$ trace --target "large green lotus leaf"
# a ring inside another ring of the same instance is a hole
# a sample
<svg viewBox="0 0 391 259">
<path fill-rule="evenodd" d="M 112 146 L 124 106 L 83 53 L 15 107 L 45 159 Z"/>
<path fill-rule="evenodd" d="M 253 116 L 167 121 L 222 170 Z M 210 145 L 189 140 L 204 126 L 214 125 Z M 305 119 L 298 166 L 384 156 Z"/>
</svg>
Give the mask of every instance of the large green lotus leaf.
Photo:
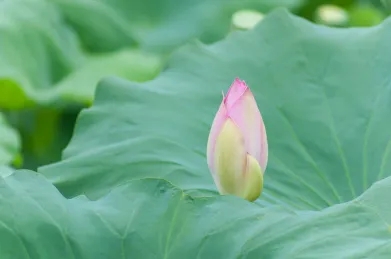
<svg viewBox="0 0 391 259">
<path fill-rule="evenodd" d="M 384 179 L 373 186 L 358 199 L 315 212 L 294 212 L 275 207 L 263 208 L 255 204 L 232 196 L 192 197 L 163 179 L 143 179 L 131 181 L 114 189 L 107 195 L 97 200 L 92 201 L 83 196 L 67 200 L 42 176 L 30 171 L 17 171 L 0 179 L 0 249 L 1 259 L 27 259 L 78 258 L 82 259 L 133 258 L 206 258 L 271 258 L 387 258 L 391 252 L 391 239 L 390 224 L 391 220 L 390 205 L 387 195 L 391 186 L 391 178 Z"/>
<path fill-rule="evenodd" d="M 19 155 L 21 143 L 20 137 L 17 131 L 10 126 L 6 120 L 5 116 L 0 112 L 0 166 L 4 165 L 8 165 L 13 162 L 18 164 L 20 159 Z"/>
<path fill-rule="evenodd" d="M 149 50 L 169 51 L 190 39 L 200 37 L 208 43 L 224 37 L 230 28 L 232 13 L 239 9 L 248 8 L 265 11 L 277 6 L 285 6 L 291 8 L 297 8 L 303 0 L 216 0 L 212 1 L 206 0 L 148 0 L 144 1 L 134 0 L 130 1 L 126 0 L 50 0 L 59 6 L 77 32 L 85 47 L 92 51 L 109 51 L 131 45 L 140 46 Z"/>
<path fill-rule="evenodd" d="M 57 105 L 61 102 L 70 103 L 90 103 L 93 99 L 96 83 L 104 76 L 113 75 L 136 81 L 143 81 L 151 79 L 159 72 L 163 62 L 160 57 L 142 52 L 134 49 L 124 49 L 109 53 L 99 54 L 85 54 L 80 51 L 75 33 L 65 24 L 62 16 L 54 5 L 41 0 L 6 0 L 0 2 L 0 16 L 0 107 L 13 109 L 24 108 L 35 104 L 48 105 L 53 103 Z"/>
<path fill-rule="evenodd" d="M 387 20 L 381 25 L 373 28 L 349 29 L 337 29 L 320 26 L 293 16 L 282 9 L 274 12 L 252 31 L 234 33 L 225 40 L 210 46 L 192 44 L 175 53 L 169 63 L 168 69 L 155 80 L 142 84 L 137 84 L 118 79 L 107 79 L 98 86 L 96 101 L 93 107 L 81 113 L 72 141 L 63 154 L 63 161 L 40 169 L 67 197 L 84 193 L 92 197 L 101 195 L 114 186 L 131 179 L 149 177 L 161 177 L 186 190 L 193 191 L 193 195 L 217 191 L 206 165 L 206 144 L 210 126 L 222 98 L 221 92 L 226 91 L 236 75 L 245 80 L 253 91 L 262 112 L 267 131 L 269 144 L 269 161 L 265 174 L 265 189 L 259 201 L 264 205 L 277 204 L 296 209 L 319 209 L 355 198 L 376 181 L 391 174 L 391 123 L 388 119 L 391 115 L 391 79 L 389 71 L 391 64 L 391 20 Z"/>
</svg>

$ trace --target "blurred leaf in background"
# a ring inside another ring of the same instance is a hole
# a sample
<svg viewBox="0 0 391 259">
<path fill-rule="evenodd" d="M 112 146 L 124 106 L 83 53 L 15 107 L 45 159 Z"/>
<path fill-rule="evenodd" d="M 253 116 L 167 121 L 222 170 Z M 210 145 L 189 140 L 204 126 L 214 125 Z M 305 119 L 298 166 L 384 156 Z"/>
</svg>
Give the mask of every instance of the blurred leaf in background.
<svg viewBox="0 0 391 259">
<path fill-rule="evenodd" d="M 70 138 L 71 138 L 76 117 L 81 107 L 76 107 L 73 109 L 67 109 L 65 110 L 47 107 L 43 108 L 36 107 L 16 112 L 7 112 L 9 122 L 20 132 L 23 145 L 23 168 L 36 168 L 41 165 L 57 161 L 61 158 L 62 149 L 67 145 Z"/>
<path fill-rule="evenodd" d="M 9 121 L 22 134 L 24 159 L 23 167 L 34 169 L 39 165 L 55 161 L 60 157 L 61 151 L 69 140 L 72 132 L 75 119 L 80 109 L 92 103 L 96 84 L 102 78 L 109 75 L 120 76 L 127 79 L 140 82 L 151 79 L 157 75 L 163 66 L 163 57 L 133 49 L 124 49 L 106 53 L 85 53 L 81 50 L 77 36 L 69 25 L 65 22 L 61 13 L 55 5 L 42 0 L 8 0 L 0 2 L 0 66 L 0 107 L 6 111 L 6 117 L 2 120 Z M 70 124 L 64 127 L 60 122 Z"/>
<path fill-rule="evenodd" d="M 308 0 L 300 9 L 297 14 L 309 20 L 330 26 L 347 27 L 361 27 L 377 25 L 385 19 L 387 15 L 384 5 L 380 1 L 382 0 Z"/>
<path fill-rule="evenodd" d="M 155 77 L 160 71 L 163 65 L 163 58 L 156 55 L 142 52 L 138 50 L 124 49 L 110 53 L 95 54 L 88 56 L 85 63 L 77 70 L 70 74 L 57 84 L 54 87 L 55 96 L 60 96 L 59 102 L 62 100 L 66 100 L 67 102 L 82 103 L 90 105 L 94 94 L 95 88 L 100 79 L 105 77 L 114 75 L 133 81 L 141 82 L 149 80 Z"/>
<path fill-rule="evenodd" d="M 359 4 L 354 6 L 349 9 L 348 10 L 350 18 L 350 26 L 359 27 L 364 27 L 373 26 L 381 23 L 386 17 L 386 16 L 385 12 L 369 4 Z"/>
<path fill-rule="evenodd" d="M 22 162 L 22 158 L 20 154 L 21 150 L 21 140 L 18 132 L 9 125 L 6 120 L 4 114 L 0 113 L 0 166 L 10 164 L 12 164 L 17 167 L 21 167 L 20 166 Z"/>
<path fill-rule="evenodd" d="M 1 18 L 0 23 L 0 72 L 0 85 L 1 89 L 0 102 L 0 107 L 11 109 L 20 109 L 37 105 L 57 105 L 71 95 L 71 102 L 91 102 L 96 82 L 101 78 L 107 75 L 115 75 L 136 81 L 149 79 L 155 76 L 161 65 L 159 58 L 148 55 L 144 57 L 142 53 L 132 50 L 117 52 L 96 56 L 84 53 L 80 50 L 77 36 L 69 26 L 64 21 L 61 14 L 55 6 L 42 0 L 8 0 L 0 2 Z M 74 98 L 78 95 L 81 99 Z"/>
<path fill-rule="evenodd" d="M 391 0 L 381 0 L 382 5 L 383 5 L 386 10 L 391 11 Z"/>
<path fill-rule="evenodd" d="M 221 39 L 229 32 L 231 16 L 235 11 L 246 8 L 250 8 L 262 11 L 270 10 L 278 6 L 285 6 L 289 8 L 297 8 L 304 1 L 300 0 L 216 0 L 212 1 L 208 0 L 149 0 L 139 1 L 117 0 L 50 0 L 60 8 L 69 22 L 78 34 L 85 49 L 92 52 L 112 51 L 122 47 L 135 46 L 151 51 L 168 52 L 192 39 L 199 38 L 208 43 Z"/>
<path fill-rule="evenodd" d="M 0 96 L 0 108 L 13 109 L 21 109 L 26 107 L 30 107 L 37 103 L 45 103 L 47 100 L 47 91 L 51 88 L 53 83 L 58 81 L 78 66 L 81 61 L 82 57 L 76 36 L 67 25 L 63 21 L 59 12 L 53 5 L 41 0 L 6 0 L 0 2 L 0 87 L 1 91 Z"/>
</svg>

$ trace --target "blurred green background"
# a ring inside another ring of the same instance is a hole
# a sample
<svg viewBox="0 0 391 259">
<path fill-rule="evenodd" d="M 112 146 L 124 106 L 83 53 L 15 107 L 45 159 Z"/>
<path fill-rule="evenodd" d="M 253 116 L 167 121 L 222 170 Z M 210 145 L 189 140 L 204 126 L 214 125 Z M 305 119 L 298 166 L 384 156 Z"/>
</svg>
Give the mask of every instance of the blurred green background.
<svg viewBox="0 0 391 259">
<path fill-rule="evenodd" d="M 293 13 L 316 23 L 337 27 L 355 27 L 374 26 L 382 22 L 388 15 L 391 1 L 371 0 L 240 0 L 202 0 L 196 1 L 182 0 L 13 0 L 1 0 L 0 5 L 0 165 L 32 169 L 59 160 L 62 152 L 72 136 L 74 125 L 80 110 L 92 104 L 96 84 L 104 77 L 113 75 L 140 82 L 152 79 L 164 70 L 167 58 L 178 48 L 190 41 L 198 40 L 206 44 L 211 44 L 223 38 L 233 31 L 251 29 L 269 12 L 280 7 L 287 8 Z"/>
</svg>

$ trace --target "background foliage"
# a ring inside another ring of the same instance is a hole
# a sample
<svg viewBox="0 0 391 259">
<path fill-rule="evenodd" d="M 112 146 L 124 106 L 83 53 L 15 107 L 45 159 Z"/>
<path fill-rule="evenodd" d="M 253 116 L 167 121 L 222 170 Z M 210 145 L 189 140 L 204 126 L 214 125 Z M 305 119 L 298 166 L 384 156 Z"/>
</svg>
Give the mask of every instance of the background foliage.
<svg viewBox="0 0 391 259">
<path fill-rule="evenodd" d="M 173 0 L 2 0 L 0 4 L 0 206 L 0 258 L 172 258 L 184 258 L 190 254 L 195 258 L 386 258 L 391 252 L 391 218 L 388 194 L 391 187 L 389 103 L 391 55 L 391 28 L 386 1 L 256 0 L 177 1 Z M 217 193 L 205 163 L 205 144 L 210 124 L 221 97 L 220 92 L 228 87 L 236 75 L 245 80 L 253 89 L 266 123 L 270 145 L 270 161 L 265 177 L 265 192 L 254 204 L 232 197 L 220 197 Z M 239 11 L 251 9 L 267 16 L 253 28 L 244 28 L 243 24 L 252 24 L 248 15 L 239 22 L 231 18 Z M 326 10 L 331 3 L 334 9 L 332 15 Z M 333 27 L 355 27 L 344 31 Z"/>
</svg>

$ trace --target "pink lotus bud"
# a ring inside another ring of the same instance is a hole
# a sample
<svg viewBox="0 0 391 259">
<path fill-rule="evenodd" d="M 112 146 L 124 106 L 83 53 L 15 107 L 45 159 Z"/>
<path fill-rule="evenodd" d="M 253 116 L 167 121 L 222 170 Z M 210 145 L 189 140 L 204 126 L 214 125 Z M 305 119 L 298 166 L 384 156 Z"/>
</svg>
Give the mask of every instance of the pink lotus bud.
<svg viewBox="0 0 391 259">
<path fill-rule="evenodd" d="M 263 187 L 263 174 L 266 168 L 268 156 L 268 147 L 265 127 L 261 115 L 254 97 L 252 93 L 244 81 L 236 78 L 228 91 L 227 95 L 224 97 L 215 117 L 209 135 L 207 147 L 207 155 L 208 165 L 216 185 L 221 194 L 230 194 L 238 196 L 251 201 L 256 200 L 261 194 Z"/>
</svg>

